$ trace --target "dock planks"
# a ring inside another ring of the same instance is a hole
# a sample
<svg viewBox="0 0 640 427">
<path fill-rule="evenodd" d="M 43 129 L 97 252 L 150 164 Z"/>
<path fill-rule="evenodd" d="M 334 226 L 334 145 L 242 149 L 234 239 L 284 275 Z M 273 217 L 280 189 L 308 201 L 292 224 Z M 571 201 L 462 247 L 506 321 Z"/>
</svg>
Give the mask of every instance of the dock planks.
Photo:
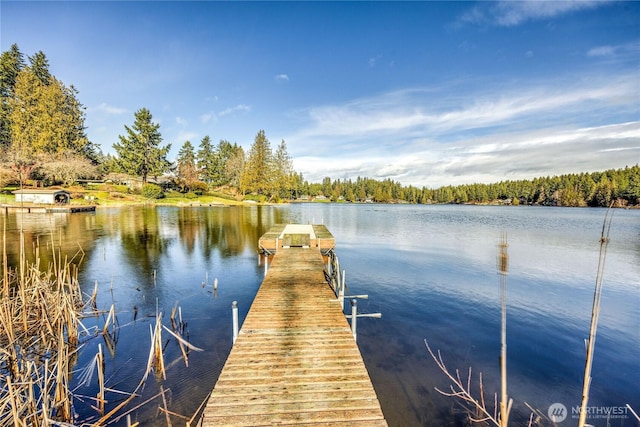
<svg viewBox="0 0 640 427">
<path fill-rule="evenodd" d="M 324 278 L 324 263 L 319 247 L 303 248 L 285 248 L 279 247 L 268 272 L 257 294 L 231 352 L 205 408 L 202 422 L 203 426 L 311 425 L 316 426 L 348 425 L 353 426 L 387 426 L 364 363 L 341 307 Z"/>
</svg>

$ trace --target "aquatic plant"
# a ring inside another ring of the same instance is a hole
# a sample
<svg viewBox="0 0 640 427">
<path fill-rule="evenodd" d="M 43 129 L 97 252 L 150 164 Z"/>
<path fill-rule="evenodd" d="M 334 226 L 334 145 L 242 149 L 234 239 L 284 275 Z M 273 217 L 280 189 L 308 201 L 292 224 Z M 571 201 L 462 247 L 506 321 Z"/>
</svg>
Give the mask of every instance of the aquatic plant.
<svg viewBox="0 0 640 427">
<path fill-rule="evenodd" d="M 38 257 L 32 264 L 25 260 L 23 248 L 18 269 L 9 268 L 7 260 L 6 231 L 3 235 L 2 262 L 2 278 L 0 288 L 0 425 L 12 424 L 16 426 L 47 425 L 52 421 L 73 422 L 72 396 L 69 390 L 69 384 L 78 349 L 81 312 L 83 308 L 82 296 L 77 277 L 77 269 L 74 263 L 81 261 L 83 254 L 81 250 L 70 260 L 58 253 L 46 271 L 40 271 Z"/>
<path fill-rule="evenodd" d="M 26 260 L 24 244 L 21 245 L 19 266 L 12 268 L 8 263 L 5 223 L 2 242 L 2 274 L 0 282 L 0 425 L 27 426 L 70 425 L 87 425 L 98 426 L 117 421 L 155 399 L 162 398 L 160 409 L 168 416 L 188 418 L 168 410 L 164 393 L 168 390 L 161 387 L 161 392 L 132 408 L 127 407 L 140 395 L 148 375 L 153 369 L 159 382 L 166 377 L 161 333 L 163 328 L 177 341 L 187 366 L 189 350 L 202 351 L 184 339 L 186 324 L 182 319 L 182 309 L 177 306 L 177 320 L 173 311 L 171 319 L 173 331 L 162 324 L 162 312 L 156 312 L 156 327 L 152 327 L 149 360 L 143 376 L 132 392 L 115 390 L 108 385 L 105 375 L 105 361 L 102 344 L 98 344 L 96 353 L 85 366 L 76 367 L 80 348 L 93 338 L 101 336 L 113 357 L 121 327 L 114 304 L 107 310 L 99 310 L 97 301 L 98 285 L 96 281 L 92 294 L 84 301 L 78 278 L 78 268 L 85 254 L 80 249 L 70 258 L 62 255 L 62 251 L 53 249 L 52 260 L 44 271 L 40 266 L 39 247 L 35 247 L 35 259 L 32 263 Z M 76 405 L 85 401 L 97 412 L 88 419 L 81 419 L 75 409 Z M 87 329 L 81 319 L 89 316 L 98 319 L 102 314 L 104 321 L 102 328 L 95 326 Z M 80 393 L 81 388 L 90 386 L 93 378 L 97 378 L 97 392 L 88 397 Z M 126 397 L 108 409 L 107 392 Z M 20 232 L 21 242 L 25 239 Z"/>
</svg>

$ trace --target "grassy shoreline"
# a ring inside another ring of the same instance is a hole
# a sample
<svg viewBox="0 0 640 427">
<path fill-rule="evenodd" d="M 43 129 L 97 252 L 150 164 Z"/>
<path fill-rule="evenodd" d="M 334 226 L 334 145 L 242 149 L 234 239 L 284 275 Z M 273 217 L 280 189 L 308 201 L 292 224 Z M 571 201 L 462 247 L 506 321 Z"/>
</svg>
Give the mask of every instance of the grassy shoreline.
<svg viewBox="0 0 640 427">
<path fill-rule="evenodd" d="M 245 201 L 231 200 L 233 199 L 210 195 L 203 195 L 196 197 L 187 197 L 179 193 L 170 192 L 164 198 L 158 199 L 149 199 L 137 194 L 113 191 L 79 189 L 75 188 L 64 188 L 72 194 L 71 205 L 94 205 L 98 208 L 107 207 L 135 206 L 140 205 L 173 206 L 180 206 L 200 204 L 205 205 L 223 205 L 228 206 L 250 204 Z M 13 194 L 0 193 L 0 205 L 18 205 L 23 203 L 16 202 Z"/>
<path fill-rule="evenodd" d="M 287 203 L 308 203 L 310 202 L 291 201 L 269 202 L 252 199 L 239 200 L 231 195 L 219 195 L 205 194 L 196 196 L 192 193 L 185 194 L 174 191 L 168 191 L 162 199 L 151 199 L 138 194 L 128 192 L 125 186 L 110 186 L 106 188 L 89 189 L 82 187 L 75 186 L 63 188 L 72 195 L 70 205 L 83 206 L 89 205 L 101 208 L 147 205 L 158 206 L 175 206 L 179 207 L 196 206 L 242 206 L 269 205 Z M 11 192 L 14 188 L 0 189 L 0 205 L 18 206 L 41 206 L 37 204 L 16 202 L 15 197 Z M 504 204 L 497 201 L 483 203 L 463 203 L 465 204 L 495 206 Z M 318 199 L 310 203 L 332 203 L 329 199 Z M 640 209 L 640 205 L 624 207 L 628 209 Z M 343 201 L 333 203 L 349 203 Z M 355 202 L 364 204 L 363 202 Z"/>
</svg>

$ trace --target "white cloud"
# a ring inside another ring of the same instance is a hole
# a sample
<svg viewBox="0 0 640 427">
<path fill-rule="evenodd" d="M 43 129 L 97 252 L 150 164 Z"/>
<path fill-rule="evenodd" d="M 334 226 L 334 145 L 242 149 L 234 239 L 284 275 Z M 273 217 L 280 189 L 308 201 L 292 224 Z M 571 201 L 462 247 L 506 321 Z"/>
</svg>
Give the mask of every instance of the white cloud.
<svg viewBox="0 0 640 427">
<path fill-rule="evenodd" d="M 312 107 L 304 112 L 308 125 L 286 138 L 297 169 L 311 182 L 317 182 L 327 175 L 333 178 L 354 178 L 358 176 L 395 179 L 405 184 L 435 186 L 473 182 L 493 182 L 505 179 L 520 179 L 557 174 L 614 168 L 637 163 L 630 158 L 640 158 L 640 122 L 628 120 L 639 116 L 637 100 L 640 84 L 634 74 L 598 78 L 591 76 L 573 76 L 572 81 L 539 82 L 531 86 L 469 83 L 458 87 L 449 86 L 445 89 L 414 88 L 355 100 L 344 104 Z M 311 146 L 315 155 L 308 156 Z"/>
<path fill-rule="evenodd" d="M 124 108 L 112 106 L 104 102 L 94 107 L 89 107 L 87 110 L 91 112 L 103 113 L 109 115 L 120 115 L 126 113 L 128 110 Z"/>
<path fill-rule="evenodd" d="M 374 68 L 381 59 L 382 59 L 382 55 L 377 55 L 377 56 L 369 58 L 368 62 L 369 66 L 370 67 Z"/>
<path fill-rule="evenodd" d="M 204 124 L 211 122 L 215 123 L 217 120 L 217 116 L 215 112 L 211 111 L 206 113 L 205 113 L 200 116 L 200 121 Z"/>
<path fill-rule="evenodd" d="M 226 116 L 230 116 L 237 113 L 247 112 L 251 111 L 250 105 L 240 104 L 235 106 L 227 108 L 219 112 L 209 111 L 205 113 L 200 115 L 199 119 L 202 124 L 215 123 L 221 118 Z"/>
<path fill-rule="evenodd" d="M 175 145 L 177 146 L 181 146 L 185 141 L 191 141 L 195 140 L 198 136 L 198 134 L 194 132 L 179 132 L 175 140 L 179 143 Z"/>
<path fill-rule="evenodd" d="M 580 118 L 580 114 L 615 105 L 622 109 L 635 108 L 631 94 L 638 93 L 639 83 L 634 75 L 612 77 L 598 81 L 593 78 L 582 81 L 577 77 L 572 84 L 561 82 L 524 88 L 517 86 L 502 91 L 470 92 L 464 97 L 451 96 L 437 91 L 420 88 L 387 93 L 376 97 L 359 99 L 343 105 L 332 105 L 313 107 L 307 111 L 310 125 L 293 137 L 307 139 L 325 139 L 332 137 L 355 140 L 375 135 L 390 135 L 410 137 L 414 134 L 445 135 L 453 132 L 458 133 L 492 127 L 505 127 L 517 122 L 525 126 L 539 126 L 545 122 L 553 123 L 570 116 Z M 467 87 L 461 87 L 455 92 L 467 92 Z"/>
<path fill-rule="evenodd" d="M 609 2 L 608 0 L 561 1 L 518 0 L 520 1 L 500 1 L 496 3 L 481 3 L 465 12 L 458 20 L 457 25 L 471 24 L 478 25 L 516 26 L 528 21 L 551 18 L 576 11 L 598 7 Z"/>
<path fill-rule="evenodd" d="M 606 45 L 593 47 L 587 51 L 586 55 L 591 58 L 621 61 L 629 60 L 635 64 L 637 64 L 638 57 L 640 57 L 640 41 L 633 41 L 635 42 L 617 45 Z"/>
<path fill-rule="evenodd" d="M 181 126 L 187 126 L 188 124 L 187 120 L 183 118 L 178 116 L 177 118 L 176 116 L 176 123 Z"/>
<path fill-rule="evenodd" d="M 286 74 L 279 74 L 275 76 L 275 80 L 278 81 L 289 81 L 289 76 Z"/>
<path fill-rule="evenodd" d="M 218 113 L 218 117 L 223 117 L 229 115 L 240 112 L 247 112 L 251 111 L 251 107 L 247 105 L 243 104 L 240 104 L 233 107 L 228 108 Z"/>
<path fill-rule="evenodd" d="M 616 50 L 617 49 L 612 46 L 607 46 L 599 46 L 591 49 L 587 52 L 587 56 L 594 57 L 608 56 L 612 56 L 615 52 Z"/>
<path fill-rule="evenodd" d="M 339 161 L 330 162 L 320 156 L 294 158 L 295 167 L 311 182 L 319 182 L 326 176 L 345 179 L 365 176 L 377 179 L 394 179 L 406 185 L 426 186 L 434 188 L 446 185 L 454 185 L 477 182 L 488 183 L 504 180 L 531 179 L 535 177 L 609 169 L 635 163 L 628 160 L 640 157 L 640 121 L 588 128 L 547 129 L 505 133 L 467 139 L 451 144 L 444 144 L 439 141 L 424 141 L 420 149 L 407 150 L 401 147 L 383 156 L 363 149 L 358 153 L 342 154 Z"/>
</svg>

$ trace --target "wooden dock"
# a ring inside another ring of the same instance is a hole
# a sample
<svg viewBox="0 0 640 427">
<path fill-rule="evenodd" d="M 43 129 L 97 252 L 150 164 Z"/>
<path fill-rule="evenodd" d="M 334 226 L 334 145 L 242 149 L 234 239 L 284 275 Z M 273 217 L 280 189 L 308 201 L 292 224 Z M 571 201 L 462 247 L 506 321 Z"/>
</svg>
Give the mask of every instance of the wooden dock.
<svg viewBox="0 0 640 427">
<path fill-rule="evenodd" d="M 279 224 L 274 226 L 259 239 L 258 246 L 261 253 L 269 255 L 275 254 L 278 248 L 284 248 L 299 247 L 306 248 L 315 247 L 319 248 L 321 253 L 325 255 L 335 247 L 335 239 L 324 224 L 305 225 L 297 224 Z"/>
<path fill-rule="evenodd" d="M 0 206 L 0 211 L 4 211 L 6 213 L 10 212 L 41 213 L 66 213 L 89 212 L 96 212 L 96 205 L 41 205 L 21 204 L 4 204 Z"/>
<path fill-rule="evenodd" d="M 260 249 L 274 251 L 272 263 L 251 307 L 204 411 L 201 426 L 307 425 L 318 426 L 387 426 L 364 363 L 347 321 L 332 289 L 325 280 L 322 246 L 334 248 L 333 237 L 324 226 L 289 226 L 272 229 L 260 239 Z"/>
</svg>

